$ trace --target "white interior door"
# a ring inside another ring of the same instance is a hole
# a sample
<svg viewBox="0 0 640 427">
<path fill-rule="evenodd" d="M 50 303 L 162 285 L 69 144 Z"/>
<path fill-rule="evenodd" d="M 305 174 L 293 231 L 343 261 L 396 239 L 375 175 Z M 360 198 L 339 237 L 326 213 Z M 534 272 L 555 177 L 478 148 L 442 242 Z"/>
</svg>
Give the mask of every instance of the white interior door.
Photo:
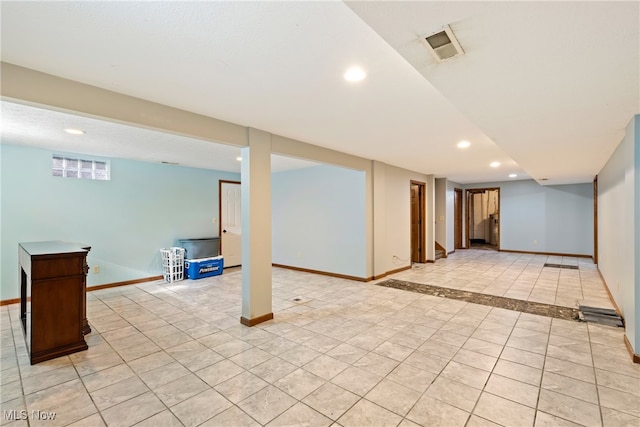
<svg viewBox="0 0 640 427">
<path fill-rule="evenodd" d="M 241 184 L 236 182 L 220 182 L 220 215 L 222 255 L 224 256 L 224 267 L 231 267 L 241 265 L 241 234 L 242 230 L 241 225 Z"/>
</svg>

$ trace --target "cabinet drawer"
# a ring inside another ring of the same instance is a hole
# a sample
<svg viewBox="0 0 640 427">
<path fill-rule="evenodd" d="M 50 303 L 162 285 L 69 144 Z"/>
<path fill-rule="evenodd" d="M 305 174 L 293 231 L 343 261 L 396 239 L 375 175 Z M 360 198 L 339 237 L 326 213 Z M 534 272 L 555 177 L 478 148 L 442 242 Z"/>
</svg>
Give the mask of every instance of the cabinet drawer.
<svg viewBox="0 0 640 427">
<path fill-rule="evenodd" d="M 78 256 L 57 257 L 53 256 L 33 258 L 31 268 L 32 280 L 44 279 L 69 276 L 74 275 L 84 275 L 85 257 L 78 254 Z"/>
</svg>

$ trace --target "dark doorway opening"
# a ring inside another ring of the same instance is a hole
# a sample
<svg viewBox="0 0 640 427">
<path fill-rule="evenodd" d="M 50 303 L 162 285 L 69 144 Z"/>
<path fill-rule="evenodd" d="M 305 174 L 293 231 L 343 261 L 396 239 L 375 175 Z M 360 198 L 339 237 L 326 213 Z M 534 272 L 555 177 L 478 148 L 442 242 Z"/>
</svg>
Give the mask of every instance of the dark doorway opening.
<svg viewBox="0 0 640 427">
<path fill-rule="evenodd" d="M 462 205 L 463 205 L 462 201 L 463 193 L 462 189 L 456 188 L 454 190 L 454 249 L 463 249 L 463 236 L 462 231 L 463 227 L 462 222 L 463 214 Z"/>
<path fill-rule="evenodd" d="M 498 250 L 500 249 L 500 188 L 482 188 L 480 189 L 471 189 L 467 190 L 466 211 L 466 237 L 467 248 Z"/>
<path fill-rule="evenodd" d="M 417 263 L 426 263 L 425 238 L 425 183 L 411 181 L 410 193 L 411 207 L 411 261 Z"/>
</svg>

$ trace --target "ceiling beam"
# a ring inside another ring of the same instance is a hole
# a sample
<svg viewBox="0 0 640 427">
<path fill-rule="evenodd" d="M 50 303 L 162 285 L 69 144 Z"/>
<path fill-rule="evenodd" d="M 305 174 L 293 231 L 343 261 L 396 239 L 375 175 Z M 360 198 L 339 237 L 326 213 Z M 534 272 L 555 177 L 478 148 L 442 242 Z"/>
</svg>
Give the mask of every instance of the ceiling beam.
<svg viewBox="0 0 640 427">
<path fill-rule="evenodd" d="M 41 107 L 73 114 L 135 126 L 213 142 L 241 146 L 248 146 L 247 128 L 243 126 L 119 93 L 3 62 L 0 65 L 1 80 L 0 91 L 3 100 Z"/>
</svg>

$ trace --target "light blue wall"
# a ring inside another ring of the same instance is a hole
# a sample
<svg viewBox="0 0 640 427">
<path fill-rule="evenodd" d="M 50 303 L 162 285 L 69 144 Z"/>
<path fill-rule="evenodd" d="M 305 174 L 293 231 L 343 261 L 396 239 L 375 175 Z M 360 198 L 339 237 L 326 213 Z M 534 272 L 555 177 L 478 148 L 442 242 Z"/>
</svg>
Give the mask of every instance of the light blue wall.
<svg viewBox="0 0 640 427">
<path fill-rule="evenodd" d="M 636 115 L 627 126 L 625 136 L 598 175 L 598 267 L 625 319 L 625 333 L 636 354 L 640 353 L 640 269 L 640 115 Z"/>
<path fill-rule="evenodd" d="M 363 172 L 325 165 L 308 168 L 274 173 L 272 179 L 273 262 L 278 264 L 364 278 L 366 274 L 365 176 Z"/>
<path fill-rule="evenodd" d="M 507 250 L 583 255 L 593 256 L 593 187 L 592 183 L 584 184 L 542 186 L 533 180 L 499 182 L 465 185 L 466 189 L 500 187 L 500 249 Z"/>
<path fill-rule="evenodd" d="M 0 148 L 2 169 L 1 220 L 2 231 L 1 242 L 1 273 L 0 300 L 19 297 L 17 249 L 18 242 L 55 240 L 76 241 L 93 246 L 88 258 L 92 271 L 88 276 L 88 286 L 131 280 L 162 274 L 159 249 L 177 244 L 176 239 L 217 236 L 218 228 L 211 219 L 218 216 L 218 179 L 239 180 L 239 174 L 111 158 L 112 181 L 95 181 L 53 177 L 51 171 L 52 151 L 2 144 Z M 100 266 L 100 273 L 93 274 L 93 266 Z"/>
</svg>

